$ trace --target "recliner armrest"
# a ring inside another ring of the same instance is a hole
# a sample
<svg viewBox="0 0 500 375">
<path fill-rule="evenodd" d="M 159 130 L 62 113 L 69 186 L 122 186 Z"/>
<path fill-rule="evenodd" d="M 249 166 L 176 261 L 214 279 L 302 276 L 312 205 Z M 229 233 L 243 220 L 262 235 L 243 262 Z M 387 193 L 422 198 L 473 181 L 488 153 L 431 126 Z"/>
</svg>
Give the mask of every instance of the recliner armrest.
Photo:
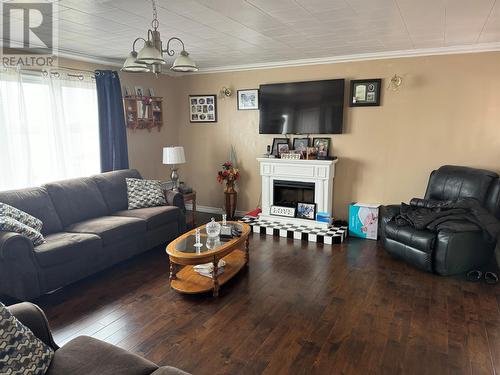
<svg viewBox="0 0 500 375">
<path fill-rule="evenodd" d="M 184 371 L 174 367 L 168 366 L 164 366 L 159 368 L 150 375 L 190 375 L 190 374 Z"/>
<path fill-rule="evenodd" d="M 26 258 L 30 257 L 34 249 L 32 241 L 27 237 L 17 233 L 12 232 L 0 231 L 0 260 L 12 260 L 20 258 Z"/>
<path fill-rule="evenodd" d="M 184 213 L 186 211 L 185 206 L 183 195 L 181 193 L 170 190 L 165 190 L 165 195 L 167 202 L 168 205 L 175 206 L 179 207 Z"/>
<path fill-rule="evenodd" d="M 23 324 L 31 330 L 35 335 L 35 336 L 55 350 L 59 349 L 59 348 L 53 339 L 47 319 L 44 313 L 37 305 L 27 302 L 23 302 L 8 307 L 9 311 Z"/>
<path fill-rule="evenodd" d="M 385 229 L 388 222 L 395 218 L 400 212 L 400 205 L 384 205 L 380 207 L 379 216 L 379 234 L 381 238 L 385 238 L 386 232 L 385 234 Z"/>
</svg>

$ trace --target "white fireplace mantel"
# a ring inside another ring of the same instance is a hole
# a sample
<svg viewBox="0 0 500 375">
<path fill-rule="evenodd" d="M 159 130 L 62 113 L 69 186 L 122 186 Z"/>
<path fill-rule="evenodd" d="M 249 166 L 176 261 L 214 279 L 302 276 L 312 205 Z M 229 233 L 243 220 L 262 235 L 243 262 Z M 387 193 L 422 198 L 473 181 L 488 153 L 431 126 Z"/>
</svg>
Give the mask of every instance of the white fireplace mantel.
<svg viewBox="0 0 500 375">
<path fill-rule="evenodd" d="M 329 224 L 315 221 L 271 215 L 270 211 L 273 204 L 274 189 L 273 191 L 274 180 L 281 180 L 305 182 L 315 183 L 315 201 L 318 212 L 325 212 L 332 213 L 333 199 L 333 181 L 335 174 L 335 165 L 339 159 L 331 160 L 292 160 L 273 158 L 257 158 L 260 164 L 260 171 L 262 182 L 262 212 L 260 216 L 263 219 L 299 224 L 315 227 L 325 227 Z"/>
</svg>

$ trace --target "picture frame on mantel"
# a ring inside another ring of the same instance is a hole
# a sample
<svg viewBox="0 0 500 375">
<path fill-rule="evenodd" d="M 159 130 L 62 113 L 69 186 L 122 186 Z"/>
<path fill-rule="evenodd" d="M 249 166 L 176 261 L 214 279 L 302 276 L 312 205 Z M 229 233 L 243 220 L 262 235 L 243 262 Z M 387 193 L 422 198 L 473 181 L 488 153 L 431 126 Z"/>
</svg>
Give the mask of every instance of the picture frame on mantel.
<svg viewBox="0 0 500 375">
<path fill-rule="evenodd" d="M 349 106 L 352 107 L 380 106 L 380 102 L 382 79 L 365 79 L 361 80 L 350 80 L 350 93 Z"/>
<path fill-rule="evenodd" d="M 271 155 L 276 156 L 274 157 L 279 157 L 278 148 L 278 144 L 289 144 L 289 142 L 288 138 L 273 138 L 273 142 L 271 151 Z"/>
<path fill-rule="evenodd" d="M 217 123 L 217 95 L 189 95 L 189 115 L 190 123 Z"/>
</svg>

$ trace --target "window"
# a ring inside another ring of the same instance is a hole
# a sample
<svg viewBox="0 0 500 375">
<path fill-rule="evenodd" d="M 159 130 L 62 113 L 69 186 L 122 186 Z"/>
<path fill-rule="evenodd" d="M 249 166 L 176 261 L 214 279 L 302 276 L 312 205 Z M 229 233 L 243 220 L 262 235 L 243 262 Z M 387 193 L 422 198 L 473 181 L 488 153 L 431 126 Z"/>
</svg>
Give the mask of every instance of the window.
<svg viewBox="0 0 500 375">
<path fill-rule="evenodd" d="M 94 174 L 100 172 L 99 140 L 97 98 L 95 82 L 89 78 L 84 80 L 56 78 L 51 76 L 45 77 L 38 73 L 23 73 L 8 71 L 0 73 L 0 190 L 15 189 L 43 184 L 51 181 Z"/>
</svg>

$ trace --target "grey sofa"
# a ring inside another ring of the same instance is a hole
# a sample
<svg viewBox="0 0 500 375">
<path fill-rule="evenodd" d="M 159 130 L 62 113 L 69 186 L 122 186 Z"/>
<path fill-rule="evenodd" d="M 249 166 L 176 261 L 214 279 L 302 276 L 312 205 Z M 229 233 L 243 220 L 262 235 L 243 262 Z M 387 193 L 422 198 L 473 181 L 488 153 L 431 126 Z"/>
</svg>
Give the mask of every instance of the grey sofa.
<svg viewBox="0 0 500 375">
<path fill-rule="evenodd" d="M 121 170 L 101 174 L 86 178 L 81 178 L 49 183 L 43 186 L 19 190 L 0 192 L 0 201 L 22 210 L 40 219 L 43 223 L 42 232 L 47 242 L 35 247 L 29 239 L 16 233 L 0 231 L 0 294 L 22 300 L 29 300 L 51 291 L 79 280 L 156 246 L 170 241 L 186 230 L 186 225 L 182 195 L 167 191 L 167 206 L 127 210 L 128 202 L 125 178 L 142 178 L 137 170 Z"/>
<path fill-rule="evenodd" d="M 52 348 L 56 352 L 45 375 L 115 375 L 119 374 L 128 375 L 190 375 L 185 372 L 170 366 L 159 367 L 155 364 L 141 357 L 113 345 L 87 336 L 79 336 L 60 348 L 54 341 L 45 315 L 39 307 L 27 302 L 7 307 L 17 319 L 31 330 L 36 337 Z"/>
</svg>

